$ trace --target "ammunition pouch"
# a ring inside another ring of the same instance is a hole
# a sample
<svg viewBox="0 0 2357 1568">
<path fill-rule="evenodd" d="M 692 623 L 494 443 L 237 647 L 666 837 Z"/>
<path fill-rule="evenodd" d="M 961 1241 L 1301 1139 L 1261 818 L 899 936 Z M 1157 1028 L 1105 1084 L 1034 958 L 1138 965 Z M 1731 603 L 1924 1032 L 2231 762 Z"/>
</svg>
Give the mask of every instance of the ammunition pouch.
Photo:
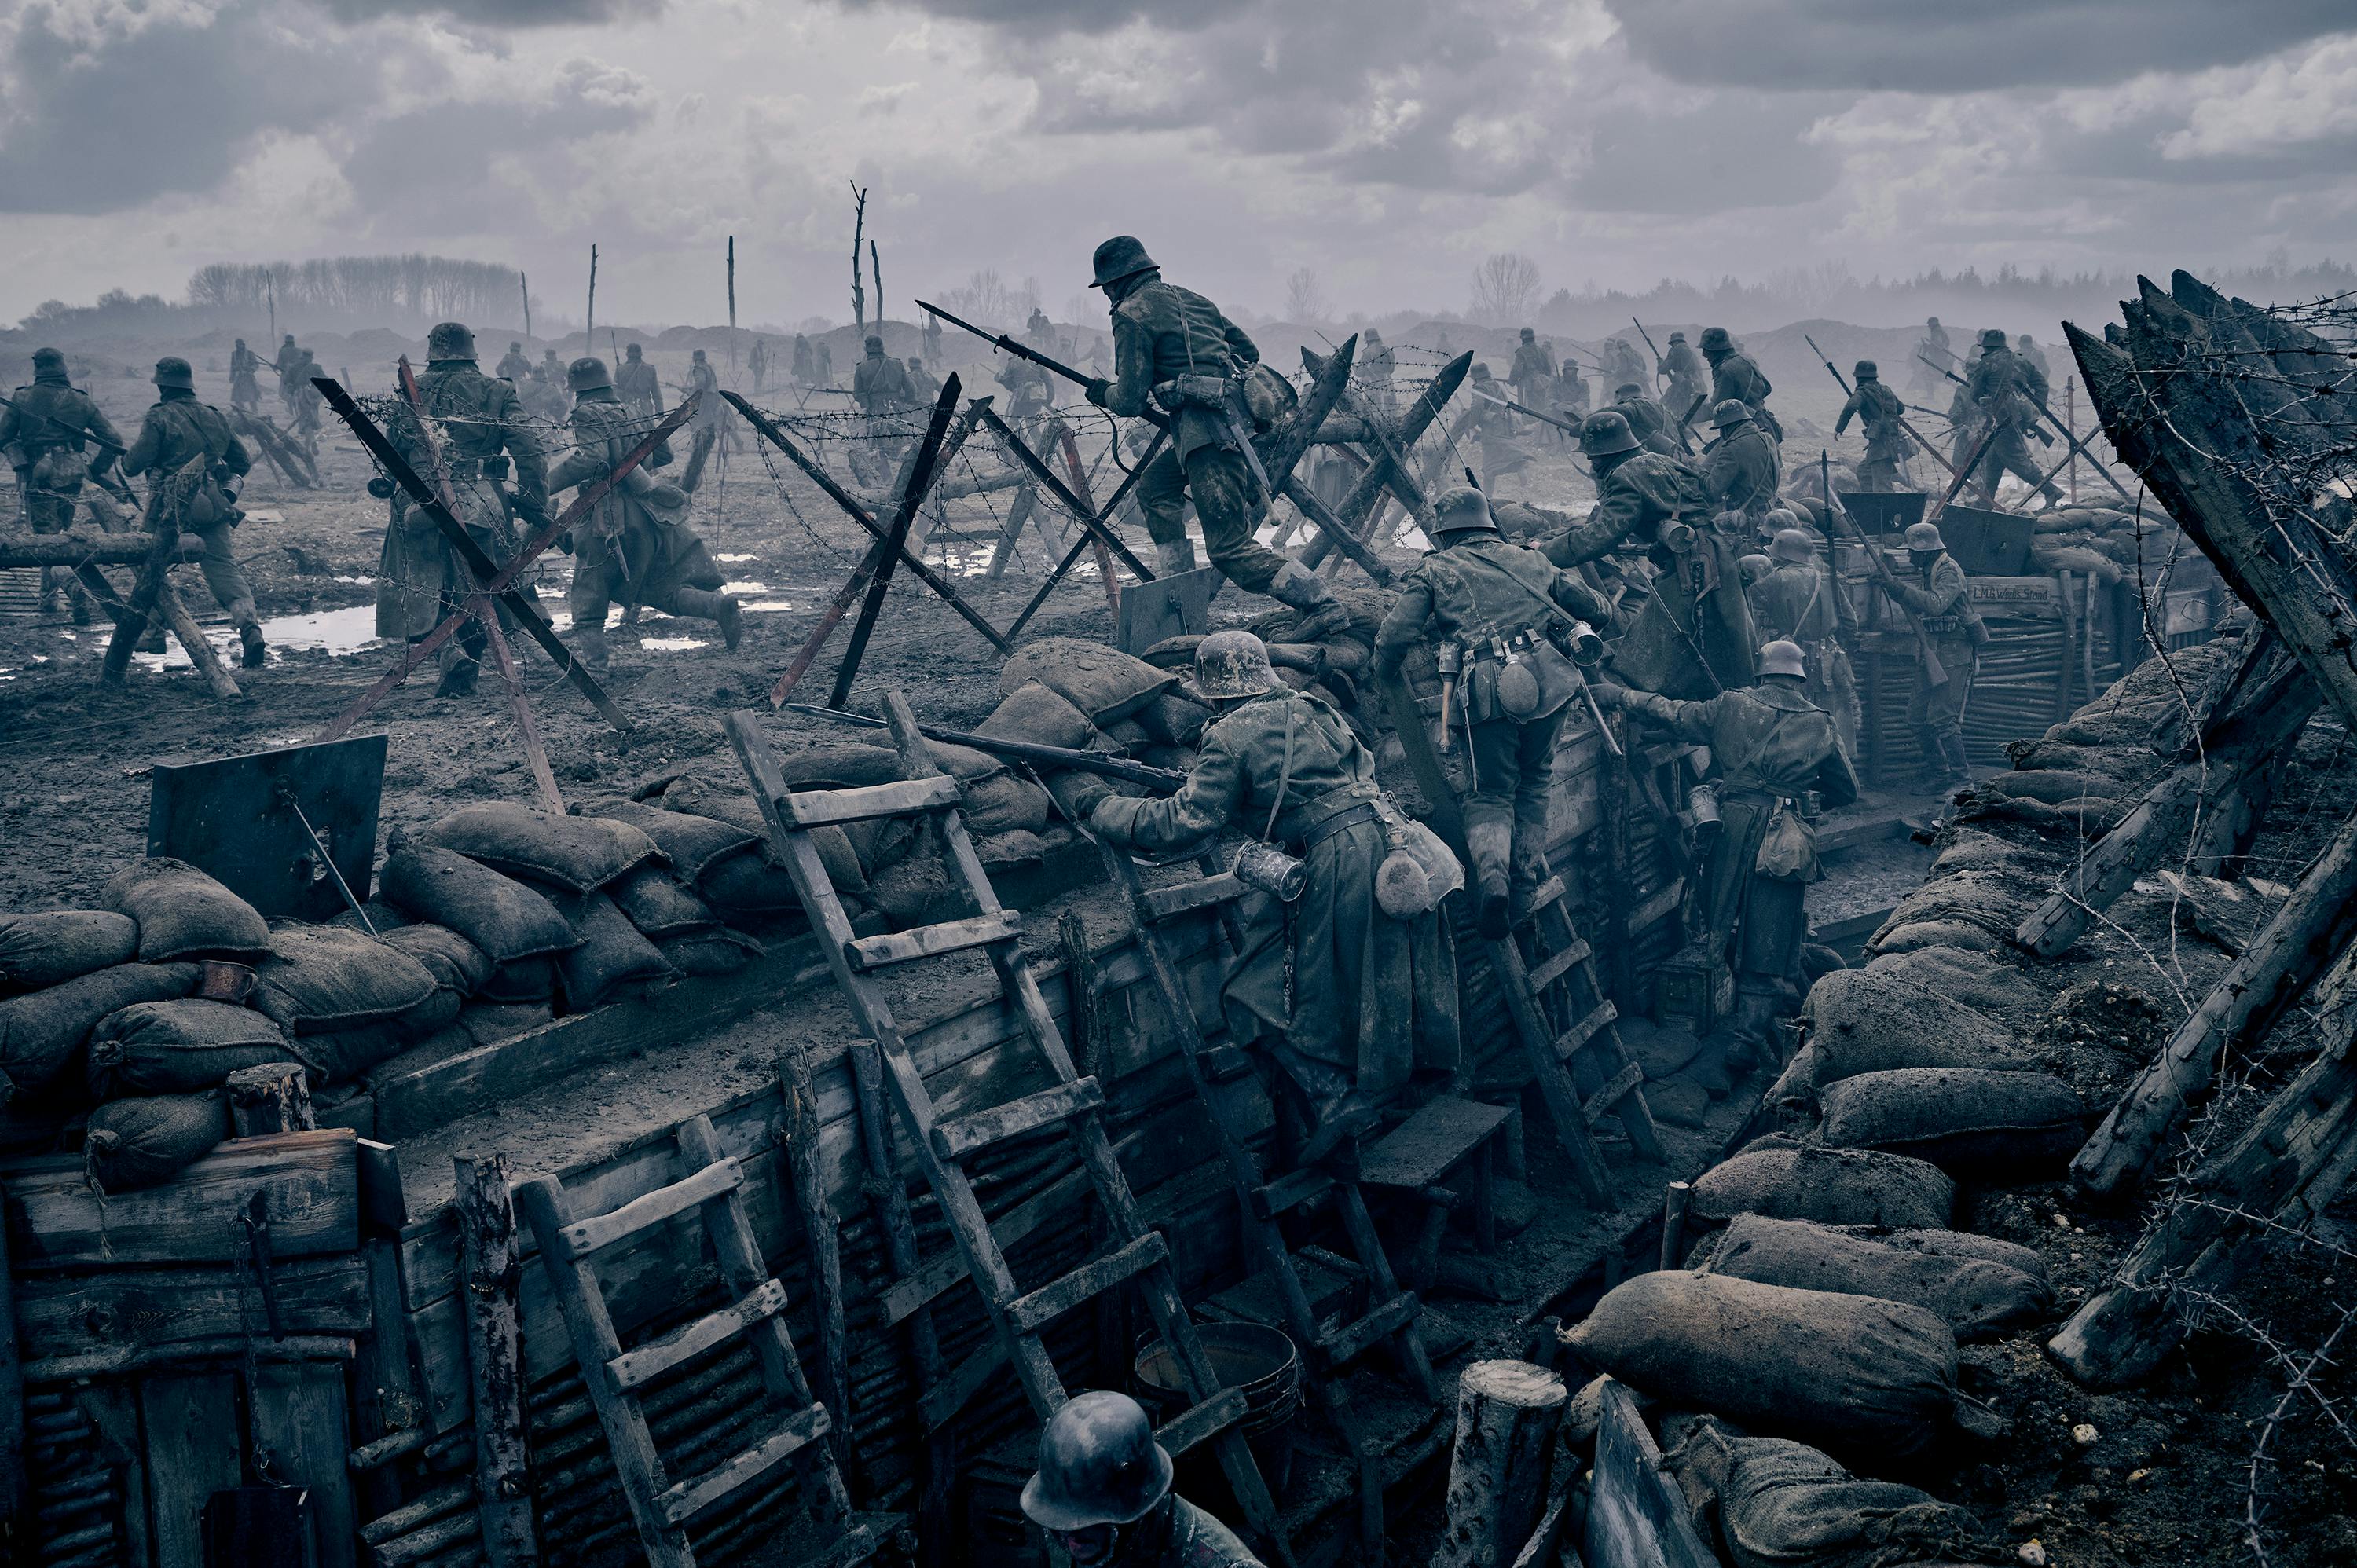
<svg viewBox="0 0 2357 1568">
<path fill-rule="evenodd" d="M 1155 398 L 1166 410 L 1174 413 L 1186 406 L 1195 406 L 1223 414 L 1235 409 L 1235 383 L 1227 377 L 1190 372 L 1179 375 L 1153 388 Z"/>
</svg>

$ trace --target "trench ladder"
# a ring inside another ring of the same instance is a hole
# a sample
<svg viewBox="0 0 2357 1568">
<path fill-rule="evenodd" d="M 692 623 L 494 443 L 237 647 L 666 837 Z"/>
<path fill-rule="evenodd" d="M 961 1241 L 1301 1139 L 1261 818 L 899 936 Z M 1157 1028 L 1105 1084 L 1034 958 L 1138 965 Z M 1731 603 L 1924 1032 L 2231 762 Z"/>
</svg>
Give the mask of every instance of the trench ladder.
<svg viewBox="0 0 2357 1568">
<path fill-rule="evenodd" d="M 785 1292 L 765 1268 L 743 1197 L 745 1176 L 738 1159 L 724 1155 L 708 1118 L 699 1113 L 677 1128 L 678 1147 L 693 1174 L 608 1213 L 576 1219 L 556 1177 L 533 1175 L 513 1184 L 512 1197 L 533 1232 L 651 1568 L 697 1568 L 686 1527 L 690 1520 L 791 1461 L 810 1524 L 804 1539 L 791 1541 L 782 1561 L 800 1568 L 830 1568 L 867 1559 L 877 1550 L 877 1521 L 855 1516 L 830 1444 L 833 1416 L 812 1394 L 784 1321 Z M 749 1338 L 776 1422 L 767 1437 L 697 1475 L 673 1482 L 656 1450 L 642 1403 L 654 1383 L 697 1358 L 739 1337 Z M 733 1303 L 647 1343 L 624 1349 L 590 1259 L 689 1213 L 698 1217 L 716 1253 Z"/>
<path fill-rule="evenodd" d="M 1201 876 L 1147 888 L 1133 859 L 1100 843 L 1109 876 L 1124 892 L 1157 989 L 1174 1021 L 1190 1083 L 1214 1132 L 1238 1202 L 1244 1235 L 1275 1287 L 1287 1331 L 1310 1361 L 1304 1380 L 1351 1454 L 1359 1489 L 1361 1561 L 1379 1565 L 1384 1558 L 1384 1499 L 1382 1459 L 1364 1434 L 1341 1373 L 1346 1366 L 1379 1343 L 1387 1343 L 1421 1397 L 1437 1402 L 1442 1395 L 1418 1327 L 1422 1303 L 1395 1278 L 1356 1177 L 1355 1155 L 1295 1170 L 1271 1180 L 1232 1123 L 1214 1080 L 1235 1075 L 1221 1071 L 1214 1058 L 1241 1049 L 1225 1037 L 1224 1022 L 1208 1031 L 1188 995 L 1160 933 L 1164 923 L 1205 908 L 1217 911 L 1217 937 L 1237 956 L 1243 945 L 1232 903 L 1251 891 L 1208 852 L 1197 861 Z M 1282 1229 L 1283 1216 L 1330 1197 L 1370 1285 L 1370 1308 L 1362 1316 L 1328 1327 L 1318 1320 Z"/>
<path fill-rule="evenodd" d="M 793 791 L 752 712 L 732 712 L 726 725 L 770 831 L 854 1017 L 880 1057 L 886 1086 L 997 1334 L 923 1397 L 928 1427 L 941 1425 L 1009 1360 L 1040 1421 L 1049 1419 L 1069 1398 L 1041 1337 L 1049 1322 L 1135 1279 L 1164 1340 L 1172 1349 L 1191 1405 L 1156 1432 L 1160 1445 L 1174 1455 L 1209 1441 L 1251 1528 L 1281 1568 L 1294 1564 L 1273 1498 L 1238 1425 L 1246 1409 L 1242 1389 L 1222 1389 L 1178 1290 L 1166 1238 L 1146 1224 L 1103 1125 L 1105 1097 L 1097 1079 L 1079 1074 L 1021 947 L 1019 915 L 1002 907 L 963 824 L 958 786 L 937 768 L 901 692 L 886 695 L 887 714 L 904 774 L 902 780 L 864 788 Z M 988 1109 L 946 1118 L 939 1113 L 877 976 L 888 967 L 980 949 L 989 961 L 1027 1035 L 1056 1080 L 1049 1088 Z M 963 1165 L 970 1157 L 1006 1140 L 1056 1126 L 1071 1140 L 1112 1233 L 1113 1250 L 1028 1293 L 1018 1287 Z M 811 834 L 820 827 L 888 818 L 921 818 L 931 825 L 946 868 L 976 913 L 963 918 L 862 939 L 854 930 Z"/>
</svg>

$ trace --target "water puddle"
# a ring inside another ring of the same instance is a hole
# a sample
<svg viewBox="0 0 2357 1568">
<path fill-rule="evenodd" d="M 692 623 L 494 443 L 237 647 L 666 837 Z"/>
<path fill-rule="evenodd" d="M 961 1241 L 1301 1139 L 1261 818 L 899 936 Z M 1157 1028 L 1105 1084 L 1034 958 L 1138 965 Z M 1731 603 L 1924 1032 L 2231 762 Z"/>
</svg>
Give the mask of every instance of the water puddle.
<svg viewBox="0 0 2357 1568">
<path fill-rule="evenodd" d="M 755 561 L 760 558 L 757 554 L 743 553 L 722 553 L 715 558 L 722 564 L 738 564 Z"/>
<path fill-rule="evenodd" d="M 753 600 L 745 602 L 739 606 L 740 610 L 747 613 L 764 612 L 781 612 L 790 611 L 794 607 L 791 600 Z"/>
<path fill-rule="evenodd" d="M 926 565 L 936 568 L 951 575 L 971 578 L 986 575 L 993 553 L 989 548 L 973 549 L 944 548 L 927 552 L 921 558 Z"/>
<path fill-rule="evenodd" d="M 269 650 L 268 663 L 276 663 L 283 652 L 295 650 L 322 651 L 339 658 L 383 645 L 375 631 L 376 607 L 372 602 L 336 609 L 266 619 L 261 624 Z M 161 654 L 134 654 L 134 660 L 145 668 L 158 671 L 189 668 L 192 662 L 176 638 L 167 638 L 167 651 Z M 233 670 L 240 667 L 242 647 L 234 628 L 224 626 L 205 628 L 208 639 Z"/>
<path fill-rule="evenodd" d="M 735 596 L 755 595 L 769 592 L 769 584 L 757 580 L 726 581 L 720 591 L 725 595 Z"/>
<path fill-rule="evenodd" d="M 640 639 L 640 647 L 649 651 L 688 651 L 712 646 L 709 639 L 687 636 L 673 637 L 644 637 Z"/>
</svg>

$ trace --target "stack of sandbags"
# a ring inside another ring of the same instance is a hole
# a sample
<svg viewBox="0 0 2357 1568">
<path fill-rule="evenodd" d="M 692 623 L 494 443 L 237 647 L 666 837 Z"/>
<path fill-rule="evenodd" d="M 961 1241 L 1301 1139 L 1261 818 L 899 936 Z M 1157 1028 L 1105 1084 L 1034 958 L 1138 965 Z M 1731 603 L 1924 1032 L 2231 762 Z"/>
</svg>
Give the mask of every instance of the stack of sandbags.
<svg viewBox="0 0 2357 1568">
<path fill-rule="evenodd" d="M 1805 1041 L 1766 1097 L 1769 1104 L 1787 1109 L 1813 1110 L 1818 1094 L 1827 1087 L 1860 1074 L 1915 1067 L 2009 1069 L 2026 1066 L 2026 1055 L 2013 1031 L 1980 1011 L 1924 983 L 1878 966 L 1830 972 L 1812 986 L 1802 1006 Z"/>
<path fill-rule="evenodd" d="M 1737 1216 L 1689 1260 L 1700 1271 L 1761 1283 L 1898 1301 L 1933 1312 L 1947 1323 L 1960 1342 L 1985 1339 L 2045 1319 L 2053 1308 L 2053 1295 L 2043 1257 L 2033 1249 L 1963 1231 L 1819 1225 L 1747 1213 Z"/>
<path fill-rule="evenodd" d="M 2090 573 L 2109 585 L 2135 573 L 2140 563 L 2158 563 L 2175 559 L 2181 546 L 2173 525 L 2157 507 L 2147 511 L 2141 521 L 2132 512 L 2104 506 L 2082 505 L 2055 508 L 2037 514 L 2031 545 L 2031 571 Z"/>
<path fill-rule="evenodd" d="M 466 855 L 412 838 L 397 842 L 380 872 L 380 896 L 412 918 L 456 932 L 481 954 L 489 972 L 475 992 L 478 1002 L 540 1009 L 544 1019 L 554 997 L 555 973 L 551 956 L 580 945 L 572 927 L 543 894 Z"/>
</svg>

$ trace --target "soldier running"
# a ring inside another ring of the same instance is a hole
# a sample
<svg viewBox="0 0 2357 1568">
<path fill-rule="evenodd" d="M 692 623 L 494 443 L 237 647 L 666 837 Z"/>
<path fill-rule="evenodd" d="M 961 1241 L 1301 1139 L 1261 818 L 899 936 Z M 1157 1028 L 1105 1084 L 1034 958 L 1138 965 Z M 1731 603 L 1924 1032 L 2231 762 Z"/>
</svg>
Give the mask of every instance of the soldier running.
<svg viewBox="0 0 2357 1568">
<path fill-rule="evenodd" d="M 659 419 L 664 409 L 662 383 L 653 365 L 644 359 L 640 343 L 634 342 L 625 347 L 623 362 L 616 369 L 613 378 L 615 392 L 636 417 L 648 420 Z"/>
<path fill-rule="evenodd" d="M 261 394 L 258 383 L 258 371 L 264 362 L 241 337 L 235 340 L 230 362 L 232 411 L 250 414 L 257 413 L 261 405 Z"/>
<path fill-rule="evenodd" d="M 2049 397 L 2048 384 L 2036 368 L 2011 349 L 2001 328 L 1989 328 L 1982 334 L 1981 350 L 1969 373 L 1964 390 L 1978 426 L 1992 432 L 1975 478 L 1982 505 L 1991 505 L 2007 471 L 2036 487 L 2050 507 L 2063 504 L 2061 491 L 2032 463 L 2024 436 L 2035 433 L 2042 443 L 2051 444 L 2039 424 L 2039 412 Z"/>
<path fill-rule="evenodd" d="M 245 668 L 260 668 L 267 652 L 253 598 L 233 549 L 232 531 L 244 515 L 236 507 L 233 483 L 251 470 L 251 457 L 220 410 L 196 400 L 191 366 L 183 358 L 167 357 L 157 360 L 153 377 L 159 400 L 146 411 L 140 432 L 121 462 L 125 476 L 153 475 L 145 521 L 150 533 L 195 532 L 204 542 L 199 568 L 210 590 L 239 631 Z M 117 637 L 138 635 L 140 628 L 127 624 L 117 628 Z"/>
<path fill-rule="evenodd" d="M 1872 360 L 1858 360 L 1854 366 L 1855 387 L 1838 416 L 1834 435 L 1841 436 L 1854 416 L 1859 420 L 1866 443 L 1866 453 L 1857 468 L 1857 483 L 1862 493 L 1898 490 L 1901 465 L 1914 453 L 1915 446 L 1901 424 L 1905 404 L 1900 398 L 1880 381 L 1878 364 Z"/>
<path fill-rule="evenodd" d="M 1683 330 L 1671 331 L 1668 344 L 1656 366 L 1665 383 L 1664 403 L 1674 416 L 1683 417 L 1709 392 L 1709 379 L 1704 361 L 1688 341 Z"/>
<path fill-rule="evenodd" d="M 119 433 L 87 392 L 70 384 L 64 353 L 46 346 L 33 353 L 34 381 L 17 388 L 0 410 L 0 451 L 9 452 L 29 526 L 35 534 L 62 533 L 70 528 L 85 478 L 99 478 L 125 447 Z M 72 623 L 85 627 L 91 618 L 89 596 L 78 575 L 67 575 Z M 43 566 L 39 574 L 38 607 L 44 614 L 55 609 L 57 601 L 52 567 Z"/>
<path fill-rule="evenodd" d="M 1773 442 L 1781 443 L 1785 434 L 1780 423 L 1765 404 L 1773 386 L 1752 360 L 1736 349 L 1727 328 L 1715 327 L 1705 329 L 1700 343 L 1702 356 L 1711 368 L 1713 405 L 1733 399 L 1744 403 Z"/>
</svg>

